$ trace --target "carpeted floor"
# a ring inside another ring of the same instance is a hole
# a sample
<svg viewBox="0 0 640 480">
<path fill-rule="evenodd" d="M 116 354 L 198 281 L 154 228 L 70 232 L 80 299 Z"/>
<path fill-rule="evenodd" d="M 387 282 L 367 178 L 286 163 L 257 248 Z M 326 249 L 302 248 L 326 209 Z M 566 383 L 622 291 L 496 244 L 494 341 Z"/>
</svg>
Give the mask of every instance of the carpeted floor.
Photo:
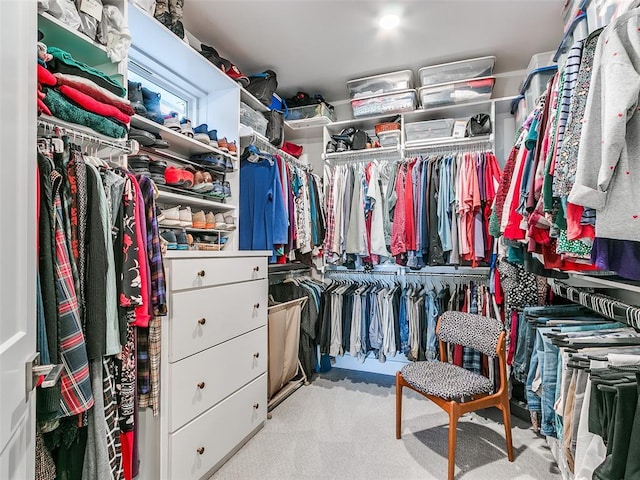
<svg viewBox="0 0 640 480">
<path fill-rule="evenodd" d="M 273 410 L 273 418 L 267 421 L 265 427 L 219 470 L 211 478 L 215 480 L 319 479 L 379 480 L 446 479 L 447 466 L 448 416 L 434 404 L 406 389 L 403 402 L 403 438 L 395 440 L 395 396 L 394 377 L 383 375 L 335 369 L 314 380 L 311 385 L 302 387 Z M 509 479 L 514 480 L 555 480 L 561 477 L 544 440 L 534 434 L 526 423 L 513 417 L 514 464 L 507 461 L 500 412 L 495 408 L 464 416 L 459 423 L 456 462 L 456 480 L 475 480 Z"/>
</svg>

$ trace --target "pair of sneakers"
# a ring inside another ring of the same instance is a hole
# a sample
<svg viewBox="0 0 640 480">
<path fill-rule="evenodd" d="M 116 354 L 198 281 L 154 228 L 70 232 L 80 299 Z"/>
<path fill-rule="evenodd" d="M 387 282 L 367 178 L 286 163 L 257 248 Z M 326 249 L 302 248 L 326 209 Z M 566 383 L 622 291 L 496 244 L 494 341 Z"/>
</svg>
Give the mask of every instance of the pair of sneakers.
<svg viewBox="0 0 640 480">
<path fill-rule="evenodd" d="M 213 190 L 209 194 L 209 195 L 219 199 L 223 199 L 228 198 L 232 196 L 231 188 L 230 187 L 230 183 L 227 181 L 214 180 L 213 185 Z"/>
<path fill-rule="evenodd" d="M 191 138 L 194 138 L 194 131 L 192 125 L 191 120 L 185 117 L 184 116 L 181 120 L 177 112 L 171 112 L 167 115 L 163 116 L 164 124 L 165 126 L 181 133 Z"/>
<path fill-rule="evenodd" d="M 192 245 L 194 242 L 192 235 L 188 234 L 184 230 L 176 232 L 172 230 L 164 230 L 160 235 L 162 239 L 166 244 L 166 250 L 188 250 L 190 245 Z"/>
</svg>

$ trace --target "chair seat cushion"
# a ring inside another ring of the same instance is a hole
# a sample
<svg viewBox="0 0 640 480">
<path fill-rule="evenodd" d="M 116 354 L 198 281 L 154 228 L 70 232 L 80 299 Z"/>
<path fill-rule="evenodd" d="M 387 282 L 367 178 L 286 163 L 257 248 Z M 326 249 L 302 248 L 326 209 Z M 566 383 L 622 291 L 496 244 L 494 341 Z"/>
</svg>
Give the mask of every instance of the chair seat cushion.
<svg viewBox="0 0 640 480">
<path fill-rule="evenodd" d="M 493 386 L 492 381 L 485 377 L 451 364 L 438 361 L 421 361 L 405 365 L 401 371 L 401 375 L 410 386 L 425 394 L 447 399 L 460 399 L 471 396 L 491 393 Z"/>
</svg>

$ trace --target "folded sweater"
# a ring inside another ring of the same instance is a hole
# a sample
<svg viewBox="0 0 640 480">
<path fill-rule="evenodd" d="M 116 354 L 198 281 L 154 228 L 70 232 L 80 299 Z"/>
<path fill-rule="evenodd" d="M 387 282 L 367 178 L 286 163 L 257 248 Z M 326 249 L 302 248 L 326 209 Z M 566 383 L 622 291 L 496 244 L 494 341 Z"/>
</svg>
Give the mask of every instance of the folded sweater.
<svg viewBox="0 0 640 480">
<path fill-rule="evenodd" d="M 124 138 L 127 132 L 125 128 L 106 118 L 91 112 L 82 109 L 72 104 L 68 101 L 58 92 L 53 89 L 49 88 L 45 90 L 46 96 L 43 101 L 53 115 L 65 121 L 87 126 L 97 132 L 113 138 Z"/>
<path fill-rule="evenodd" d="M 106 117 L 111 117 L 125 124 L 130 123 L 130 116 L 126 115 L 114 106 L 102 103 L 88 95 L 72 87 L 65 85 L 58 86 L 58 91 L 63 94 L 66 98 L 85 110 Z"/>
<path fill-rule="evenodd" d="M 58 85 L 67 85 L 76 89 L 90 96 L 99 102 L 114 106 L 127 115 L 132 116 L 136 113 L 131 106 L 129 100 L 125 98 L 121 98 L 87 78 L 75 75 L 59 73 L 55 73 L 54 76 Z"/>
<path fill-rule="evenodd" d="M 92 80 L 98 85 L 121 97 L 126 97 L 126 90 L 121 84 L 107 75 L 103 72 L 74 59 L 70 53 L 56 47 L 48 46 L 47 52 L 53 56 L 53 60 L 48 63 L 48 69 L 53 72 L 68 73 L 81 76 Z"/>
</svg>

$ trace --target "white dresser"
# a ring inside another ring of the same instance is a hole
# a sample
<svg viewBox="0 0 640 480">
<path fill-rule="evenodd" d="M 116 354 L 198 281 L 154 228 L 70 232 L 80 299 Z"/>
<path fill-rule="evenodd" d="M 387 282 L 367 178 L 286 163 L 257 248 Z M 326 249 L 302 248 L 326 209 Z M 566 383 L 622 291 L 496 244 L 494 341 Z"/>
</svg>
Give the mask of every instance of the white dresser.
<svg viewBox="0 0 640 480">
<path fill-rule="evenodd" d="M 207 478 L 263 426 L 267 411 L 267 311 L 268 303 L 267 257 L 271 252 L 196 252 L 169 252 L 165 258 L 169 312 L 167 320 L 162 326 L 162 335 L 160 416 L 154 418 L 150 408 L 140 411 L 140 480 L 181 480 Z"/>
</svg>

